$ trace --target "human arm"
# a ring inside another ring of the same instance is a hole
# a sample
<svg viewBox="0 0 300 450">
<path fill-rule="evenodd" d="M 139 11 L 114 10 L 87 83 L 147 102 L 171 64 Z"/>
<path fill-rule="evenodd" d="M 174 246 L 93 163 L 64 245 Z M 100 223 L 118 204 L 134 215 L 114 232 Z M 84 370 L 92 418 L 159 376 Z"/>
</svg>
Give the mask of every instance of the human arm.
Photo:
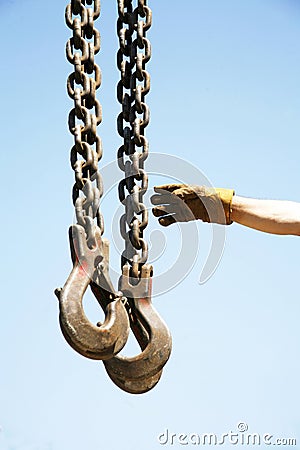
<svg viewBox="0 0 300 450">
<path fill-rule="evenodd" d="M 260 200 L 242 197 L 234 195 L 234 191 L 229 189 L 216 189 L 203 186 L 176 184 L 157 186 L 155 190 L 157 194 L 152 197 L 152 201 L 155 206 L 152 213 L 158 218 L 161 225 L 167 226 L 175 222 L 186 222 L 192 220 L 199 219 L 207 222 L 211 222 L 230 225 L 233 221 L 251 228 L 268 233 L 286 235 L 300 235 L 300 203 L 288 201 L 272 200 Z"/>
<path fill-rule="evenodd" d="M 274 200 L 264 200 L 240 197 L 235 195 L 232 199 L 231 212 L 231 220 L 245 226 L 268 233 L 283 235 L 300 235 L 300 203 L 290 201 Z"/>
</svg>

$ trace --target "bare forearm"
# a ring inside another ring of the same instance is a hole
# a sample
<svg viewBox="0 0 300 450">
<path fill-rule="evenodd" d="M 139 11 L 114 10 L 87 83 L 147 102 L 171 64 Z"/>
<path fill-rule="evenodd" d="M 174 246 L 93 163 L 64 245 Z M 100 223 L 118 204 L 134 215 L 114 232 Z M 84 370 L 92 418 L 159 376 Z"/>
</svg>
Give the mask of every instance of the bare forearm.
<svg viewBox="0 0 300 450">
<path fill-rule="evenodd" d="M 232 209 L 231 218 L 233 221 L 248 227 L 261 231 L 274 234 L 287 235 L 300 235 L 300 203 L 288 201 L 266 200 L 258 200 L 244 197 L 234 196 L 232 202 Z"/>
</svg>

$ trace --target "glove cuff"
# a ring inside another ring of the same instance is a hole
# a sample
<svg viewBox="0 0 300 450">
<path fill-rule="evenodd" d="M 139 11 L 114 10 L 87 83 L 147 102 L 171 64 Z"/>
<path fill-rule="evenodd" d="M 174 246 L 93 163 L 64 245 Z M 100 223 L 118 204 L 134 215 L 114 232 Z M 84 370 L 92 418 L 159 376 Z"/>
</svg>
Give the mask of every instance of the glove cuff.
<svg viewBox="0 0 300 450">
<path fill-rule="evenodd" d="M 231 220 L 232 206 L 232 201 L 234 194 L 235 196 L 235 191 L 231 189 L 218 188 L 214 188 L 219 197 L 222 203 L 225 215 L 226 221 L 226 225 L 230 225 L 234 222 Z"/>
</svg>

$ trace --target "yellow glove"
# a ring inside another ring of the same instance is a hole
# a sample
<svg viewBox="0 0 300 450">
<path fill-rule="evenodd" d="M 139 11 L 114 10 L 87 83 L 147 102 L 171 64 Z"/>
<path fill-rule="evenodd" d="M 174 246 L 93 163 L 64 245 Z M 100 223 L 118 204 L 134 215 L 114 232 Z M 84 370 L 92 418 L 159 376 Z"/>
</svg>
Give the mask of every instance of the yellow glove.
<svg viewBox="0 0 300 450">
<path fill-rule="evenodd" d="M 153 212 L 154 216 L 159 217 L 159 223 L 164 226 L 177 222 L 186 222 L 197 219 L 207 222 L 230 225 L 232 223 L 230 215 L 231 213 L 231 207 L 234 191 L 230 189 L 209 188 L 204 186 L 177 184 L 167 184 L 153 188 L 157 194 L 152 196 L 151 200 L 154 205 L 160 205 L 153 208 Z"/>
</svg>

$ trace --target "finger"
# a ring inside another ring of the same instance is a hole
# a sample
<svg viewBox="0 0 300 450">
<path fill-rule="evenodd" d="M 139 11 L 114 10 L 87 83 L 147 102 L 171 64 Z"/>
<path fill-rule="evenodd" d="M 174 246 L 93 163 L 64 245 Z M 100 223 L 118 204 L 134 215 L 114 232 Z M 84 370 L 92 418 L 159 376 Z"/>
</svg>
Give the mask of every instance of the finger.
<svg viewBox="0 0 300 450">
<path fill-rule="evenodd" d="M 159 217 L 175 212 L 172 210 L 168 210 L 167 206 L 159 206 L 152 209 L 153 214 L 155 217 Z"/>
<path fill-rule="evenodd" d="M 150 201 L 151 199 L 152 204 L 157 205 L 167 204 L 172 203 L 173 200 L 174 202 L 174 195 L 172 194 L 168 194 L 168 193 L 166 194 L 156 194 L 152 196 L 151 195 Z"/>
<path fill-rule="evenodd" d="M 166 185 L 162 185 L 156 186 L 154 187 L 154 191 L 158 193 L 166 193 L 166 191 L 172 193 L 174 190 L 182 188 L 185 185 L 181 184 L 164 184 Z"/>
<path fill-rule="evenodd" d="M 159 222 L 162 226 L 166 226 L 165 227 L 170 225 L 171 224 L 176 222 L 176 220 L 174 216 L 170 215 L 163 217 L 159 219 Z"/>
<path fill-rule="evenodd" d="M 170 204 L 160 205 L 153 208 L 154 214 L 157 217 L 159 217 L 163 215 L 164 214 L 172 214 L 176 213 L 176 214 L 180 213 L 182 208 L 181 209 L 179 204 L 175 202 Z M 184 211 L 186 208 L 185 206 Z"/>
</svg>

